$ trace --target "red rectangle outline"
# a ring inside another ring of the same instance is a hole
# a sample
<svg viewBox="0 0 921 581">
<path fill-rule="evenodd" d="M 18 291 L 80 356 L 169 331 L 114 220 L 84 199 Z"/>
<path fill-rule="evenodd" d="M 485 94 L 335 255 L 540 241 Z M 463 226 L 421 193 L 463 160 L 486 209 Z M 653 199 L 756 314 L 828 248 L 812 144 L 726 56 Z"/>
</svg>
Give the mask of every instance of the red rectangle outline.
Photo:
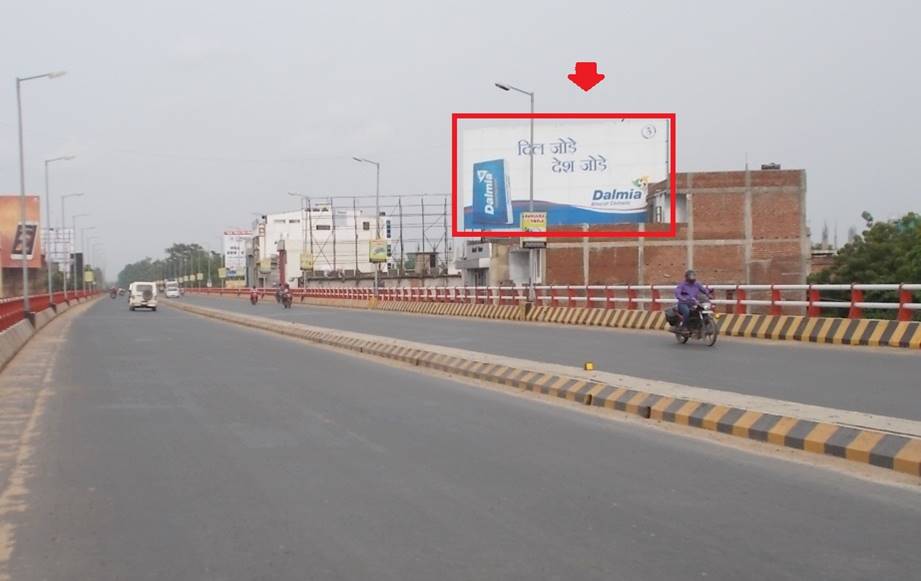
<svg viewBox="0 0 921 581">
<path fill-rule="evenodd" d="M 452 236 L 466 238 L 502 237 L 511 238 L 527 236 L 534 236 L 534 232 L 514 231 L 459 231 L 457 227 L 457 198 L 458 194 L 457 179 L 458 175 L 457 158 L 457 127 L 459 119 L 620 119 L 669 119 L 670 158 L 669 179 L 670 213 L 669 230 L 648 232 L 563 230 L 546 232 L 545 237 L 552 238 L 673 238 L 677 237 L 676 203 L 676 113 L 490 113 L 452 113 Z"/>
</svg>

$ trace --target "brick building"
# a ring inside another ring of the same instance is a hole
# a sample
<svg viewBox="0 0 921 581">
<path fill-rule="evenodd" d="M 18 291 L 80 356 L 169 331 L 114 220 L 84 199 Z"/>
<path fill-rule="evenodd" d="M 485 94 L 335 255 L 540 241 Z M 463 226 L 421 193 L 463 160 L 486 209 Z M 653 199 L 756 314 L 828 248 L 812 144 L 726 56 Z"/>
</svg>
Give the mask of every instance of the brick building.
<svg viewBox="0 0 921 581">
<path fill-rule="evenodd" d="M 637 239 L 570 239 L 558 242 L 551 239 L 543 259 L 544 280 L 551 284 L 648 284 L 673 283 L 681 279 L 686 268 L 695 268 L 701 280 L 714 283 L 756 284 L 779 283 L 804 283 L 810 271 L 810 246 L 807 233 L 805 211 L 806 179 L 805 170 L 782 170 L 778 169 L 678 173 L 677 178 L 677 210 L 678 236 L 672 239 L 641 238 Z M 649 216 L 646 224 L 622 226 L 627 231 L 667 229 L 670 216 L 667 181 L 650 185 L 648 198 Z"/>
</svg>

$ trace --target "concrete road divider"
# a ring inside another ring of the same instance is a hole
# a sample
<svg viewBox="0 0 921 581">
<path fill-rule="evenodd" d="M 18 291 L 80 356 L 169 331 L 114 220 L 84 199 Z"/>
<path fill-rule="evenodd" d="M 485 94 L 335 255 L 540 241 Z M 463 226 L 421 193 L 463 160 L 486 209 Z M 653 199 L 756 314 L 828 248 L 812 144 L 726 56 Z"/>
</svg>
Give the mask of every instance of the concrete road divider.
<svg viewBox="0 0 921 581">
<path fill-rule="evenodd" d="M 663 330 L 667 328 L 664 312 L 635 309 L 594 308 L 539 305 L 529 309 L 523 304 L 512 305 L 405 301 L 370 301 L 366 299 L 301 297 L 298 303 L 315 306 L 379 310 L 406 313 L 464 317 L 643 330 Z M 806 342 L 808 343 L 919 349 L 921 345 L 921 322 L 867 319 L 852 319 L 790 315 L 744 314 L 720 314 L 720 334 L 736 337 Z"/>
<path fill-rule="evenodd" d="M 34 323 L 36 332 L 42 328 L 56 316 L 56 311 L 52 308 L 47 308 L 34 314 Z"/>
<path fill-rule="evenodd" d="M 33 335 L 36 331 L 28 320 L 21 320 L 0 333 L 0 370 L 11 360 Z"/>
<path fill-rule="evenodd" d="M 71 307 L 66 301 L 52 307 L 46 308 L 33 315 L 34 324 L 25 319 L 12 325 L 0 333 L 0 369 L 4 368 L 35 333 L 39 331 L 57 316 L 67 311 Z M 82 302 L 95 299 L 91 297 L 84 299 L 71 299 L 72 303 Z"/>
<path fill-rule="evenodd" d="M 191 313 L 337 348 L 401 362 L 450 374 L 530 391 L 587 405 L 621 411 L 655 421 L 673 423 L 859 462 L 921 477 L 921 422 L 858 413 L 636 378 L 480 353 L 305 325 L 176 302 L 165 304 Z"/>
</svg>

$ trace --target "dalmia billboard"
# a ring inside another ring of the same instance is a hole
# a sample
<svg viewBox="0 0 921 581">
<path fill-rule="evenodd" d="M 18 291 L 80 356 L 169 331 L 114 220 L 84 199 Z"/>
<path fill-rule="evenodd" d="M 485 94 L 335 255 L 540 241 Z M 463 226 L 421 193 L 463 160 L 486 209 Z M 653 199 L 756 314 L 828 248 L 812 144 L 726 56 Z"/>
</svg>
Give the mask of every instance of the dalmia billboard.
<svg viewBox="0 0 921 581">
<path fill-rule="evenodd" d="M 535 135 L 533 145 L 530 140 L 528 119 L 520 119 L 509 125 L 460 129 L 457 147 L 457 230 L 471 232 L 482 231 L 519 230 L 521 213 L 529 211 L 530 163 L 533 154 L 534 212 L 546 212 L 548 226 L 601 225 L 645 222 L 647 209 L 647 183 L 667 179 L 670 167 L 669 120 L 665 118 L 614 118 L 610 119 L 535 119 Z"/>
</svg>

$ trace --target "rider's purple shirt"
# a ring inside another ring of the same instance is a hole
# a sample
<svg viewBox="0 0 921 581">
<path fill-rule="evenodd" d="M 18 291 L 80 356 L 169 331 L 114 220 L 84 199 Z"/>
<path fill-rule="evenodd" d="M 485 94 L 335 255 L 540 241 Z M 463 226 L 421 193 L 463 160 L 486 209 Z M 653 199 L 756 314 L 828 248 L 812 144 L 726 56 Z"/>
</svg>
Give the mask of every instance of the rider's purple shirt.
<svg viewBox="0 0 921 581">
<path fill-rule="evenodd" d="M 675 296 L 679 303 L 692 304 L 696 302 L 699 294 L 708 294 L 708 291 L 705 286 L 696 281 L 693 283 L 688 283 L 687 281 L 683 281 L 675 288 Z"/>
</svg>

